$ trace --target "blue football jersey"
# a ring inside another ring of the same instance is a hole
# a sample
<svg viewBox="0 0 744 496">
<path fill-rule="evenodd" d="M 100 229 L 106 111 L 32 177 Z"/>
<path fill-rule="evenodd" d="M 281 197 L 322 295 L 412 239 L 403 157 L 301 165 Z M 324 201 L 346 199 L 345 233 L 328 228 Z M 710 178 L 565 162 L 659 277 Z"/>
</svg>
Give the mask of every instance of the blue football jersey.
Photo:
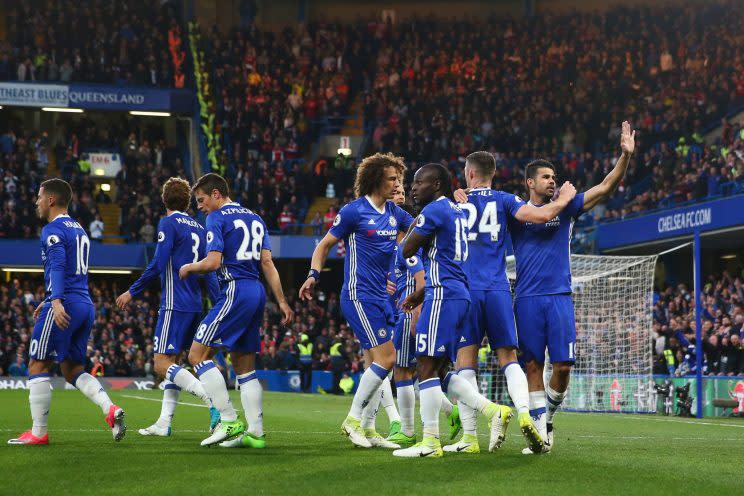
<svg viewBox="0 0 744 496">
<path fill-rule="evenodd" d="M 521 223 L 512 218 L 508 221 L 516 262 L 516 283 L 515 292 L 517 298 L 525 296 L 536 296 L 571 293 L 570 242 L 574 222 L 583 213 L 584 193 L 579 193 L 558 216 L 544 224 Z"/>
<path fill-rule="evenodd" d="M 218 273 L 219 280 L 223 284 L 230 281 L 243 279 L 256 280 L 260 279 L 260 265 L 261 253 L 262 249 L 271 250 L 271 246 L 267 228 L 263 220 L 259 215 L 235 202 L 231 202 L 208 215 L 206 222 L 207 233 L 206 237 L 207 245 L 206 252 L 217 251 L 222 253 L 222 263 Z"/>
<path fill-rule="evenodd" d="M 458 205 L 467 215 L 469 253 L 465 265 L 465 270 L 470 290 L 501 290 L 510 291 L 510 287 L 506 272 L 506 258 L 507 218 L 515 216 L 517 212 L 525 203 L 522 199 L 514 195 L 488 188 L 475 188 L 468 193 L 468 203 Z"/>
<path fill-rule="evenodd" d="M 81 225 L 66 214 L 62 214 L 43 227 L 41 233 L 41 255 L 43 264 L 46 293 L 46 301 L 57 299 L 68 301 L 82 301 L 91 302 L 88 285 L 88 272 L 90 248 L 90 240 Z"/>
<path fill-rule="evenodd" d="M 158 226 L 158 240 L 154 256 L 139 279 L 133 283 L 129 290 L 133 296 L 137 296 L 143 292 L 146 286 L 159 276 L 161 287 L 161 300 L 160 309 L 165 310 L 173 310 L 189 312 L 200 311 L 202 304 L 198 275 L 192 275 L 182 281 L 178 275 L 179 268 L 188 263 L 193 263 L 205 257 L 206 251 L 205 230 L 203 226 L 183 212 L 174 212 L 162 218 Z M 215 274 L 206 274 L 211 301 L 215 303 L 218 290 Z"/>
<path fill-rule="evenodd" d="M 383 209 L 379 211 L 367 197 L 361 197 L 341 208 L 329 232 L 335 238 L 343 239 L 346 245 L 346 253 L 344 263 L 344 283 L 342 289 L 342 297 L 352 300 L 384 300 L 390 298 L 386 291 L 386 280 L 395 252 L 398 232 L 407 230 L 412 221 L 412 216 L 388 200 Z"/>
<path fill-rule="evenodd" d="M 444 196 L 426 205 L 416 220 L 415 231 L 421 235 L 429 238 L 429 246 L 423 248 L 423 264 L 425 271 L 426 284 L 425 289 L 425 300 L 458 299 L 470 300 L 466 276 L 464 270 L 464 264 L 468 257 L 467 218 L 463 211 L 454 203 Z"/>
<path fill-rule="evenodd" d="M 395 263 L 394 266 L 394 275 L 396 286 L 396 291 L 394 298 L 398 305 L 416 289 L 415 274 L 424 270 L 420 251 L 415 255 L 406 259 L 402 254 L 402 250 L 396 245 Z M 396 311 L 400 310 L 396 308 Z"/>
</svg>

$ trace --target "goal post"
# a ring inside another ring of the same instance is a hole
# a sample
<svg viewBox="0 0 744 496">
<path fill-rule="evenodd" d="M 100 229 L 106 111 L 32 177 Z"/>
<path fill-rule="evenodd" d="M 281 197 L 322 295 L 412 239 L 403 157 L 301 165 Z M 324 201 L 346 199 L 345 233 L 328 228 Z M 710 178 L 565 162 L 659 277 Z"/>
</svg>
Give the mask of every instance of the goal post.
<svg viewBox="0 0 744 496">
<path fill-rule="evenodd" d="M 657 255 L 640 256 L 571 255 L 572 284 L 576 323 L 575 365 L 572 372 L 567 396 L 561 407 L 566 410 L 596 412 L 650 413 L 656 411 L 656 396 L 653 386 L 652 315 L 653 283 Z M 485 361 L 479 361 L 479 382 L 482 392 L 490 398 L 511 405 L 504 377 L 492 351 Z M 515 257 L 507 257 L 507 273 L 513 285 L 515 277 Z M 549 359 L 546 355 L 545 380 L 550 378 Z"/>
</svg>

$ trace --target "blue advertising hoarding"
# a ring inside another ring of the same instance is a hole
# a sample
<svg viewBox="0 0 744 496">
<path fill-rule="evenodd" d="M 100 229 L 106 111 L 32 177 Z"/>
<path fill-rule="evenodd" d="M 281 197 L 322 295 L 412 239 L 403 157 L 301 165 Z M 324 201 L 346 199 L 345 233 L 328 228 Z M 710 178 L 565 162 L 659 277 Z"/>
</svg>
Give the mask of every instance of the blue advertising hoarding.
<svg viewBox="0 0 744 496">
<path fill-rule="evenodd" d="M 139 86 L 89 84 L 45 84 L 21 82 L 1 82 L 0 87 L 0 105 L 38 107 L 64 107 L 97 110 L 112 110 L 129 111 L 134 110 L 149 111 L 190 112 L 193 100 L 192 92 L 185 90 L 177 90 Z"/>
<path fill-rule="evenodd" d="M 617 222 L 600 224 L 597 228 L 596 240 L 599 251 L 691 235 L 697 230 L 704 232 L 744 225 L 744 196 L 734 196 L 681 208 L 663 211 Z"/>
</svg>

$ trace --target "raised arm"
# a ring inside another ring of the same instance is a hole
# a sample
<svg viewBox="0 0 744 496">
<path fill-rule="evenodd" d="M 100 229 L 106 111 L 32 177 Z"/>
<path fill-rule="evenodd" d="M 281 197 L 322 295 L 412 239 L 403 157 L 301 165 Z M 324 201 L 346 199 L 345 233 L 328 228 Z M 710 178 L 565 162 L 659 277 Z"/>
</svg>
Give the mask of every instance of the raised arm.
<svg viewBox="0 0 744 496">
<path fill-rule="evenodd" d="M 601 183 L 591 188 L 584 193 L 584 203 L 583 210 L 587 211 L 608 198 L 617 188 L 626 173 L 630 158 L 633 153 L 635 145 L 635 131 L 630 129 L 630 125 L 626 120 L 622 124 L 622 129 L 620 143 L 622 152 L 620 157 L 612 170 L 604 179 Z"/>
<path fill-rule="evenodd" d="M 420 215 L 416 220 L 416 222 L 411 224 L 405 236 L 401 242 L 402 255 L 406 258 L 410 257 L 416 254 L 420 248 L 427 244 L 429 237 L 421 234 L 415 231 L 415 227 L 420 223 L 422 223 L 423 217 Z"/>
</svg>

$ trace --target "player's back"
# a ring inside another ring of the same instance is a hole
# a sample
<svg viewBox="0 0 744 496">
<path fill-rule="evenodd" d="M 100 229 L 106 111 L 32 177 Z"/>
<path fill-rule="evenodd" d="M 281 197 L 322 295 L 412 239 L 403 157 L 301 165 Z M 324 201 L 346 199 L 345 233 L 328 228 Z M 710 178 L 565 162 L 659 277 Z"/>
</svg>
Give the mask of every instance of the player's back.
<svg viewBox="0 0 744 496">
<path fill-rule="evenodd" d="M 194 263 L 203 258 L 206 251 L 206 237 L 204 227 L 195 220 L 183 212 L 174 212 L 161 220 L 158 232 L 158 243 L 165 243 L 169 250 L 170 256 L 165 269 L 161 273 L 161 307 L 165 309 L 192 312 L 200 310 L 202 305 L 199 277 L 195 275 L 191 275 L 183 281 L 178 276 L 178 271 L 180 267 L 188 263 Z M 173 238 L 169 244 L 167 237 Z"/>
<path fill-rule="evenodd" d="M 64 296 L 65 301 L 78 301 L 91 302 L 88 284 L 88 272 L 90 248 L 90 240 L 81 225 L 66 214 L 61 214 L 43 228 L 41 236 L 42 257 L 47 298 Z M 64 288 L 60 289 L 54 286 L 59 281 L 63 281 Z"/>
<path fill-rule="evenodd" d="M 505 239 L 507 235 L 506 222 L 510 200 L 514 196 L 487 188 L 475 188 L 468 193 L 468 203 L 458 205 L 467 214 L 468 236 L 468 258 L 464 264 L 470 290 L 511 290 L 506 274 L 506 246 Z"/>
<path fill-rule="evenodd" d="M 207 216 L 207 251 L 218 251 L 222 253 L 222 263 L 218 273 L 219 280 L 223 283 L 240 280 L 258 280 L 260 276 L 261 250 L 271 248 L 267 229 L 263 220 L 259 215 L 235 202 L 230 202 Z"/>
<path fill-rule="evenodd" d="M 469 300 L 469 294 L 466 276 L 464 270 L 464 263 L 468 256 L 467 225 L 467 218 L 460 208 L 446 197 L 441 197 L 426 206 L 418 217 L 416 227 L 420 233 L 431 237 L 429 247 L 423 249 L 423 264 L 426 276 L 425 299 L 464 299 Z"/>
</svg>

